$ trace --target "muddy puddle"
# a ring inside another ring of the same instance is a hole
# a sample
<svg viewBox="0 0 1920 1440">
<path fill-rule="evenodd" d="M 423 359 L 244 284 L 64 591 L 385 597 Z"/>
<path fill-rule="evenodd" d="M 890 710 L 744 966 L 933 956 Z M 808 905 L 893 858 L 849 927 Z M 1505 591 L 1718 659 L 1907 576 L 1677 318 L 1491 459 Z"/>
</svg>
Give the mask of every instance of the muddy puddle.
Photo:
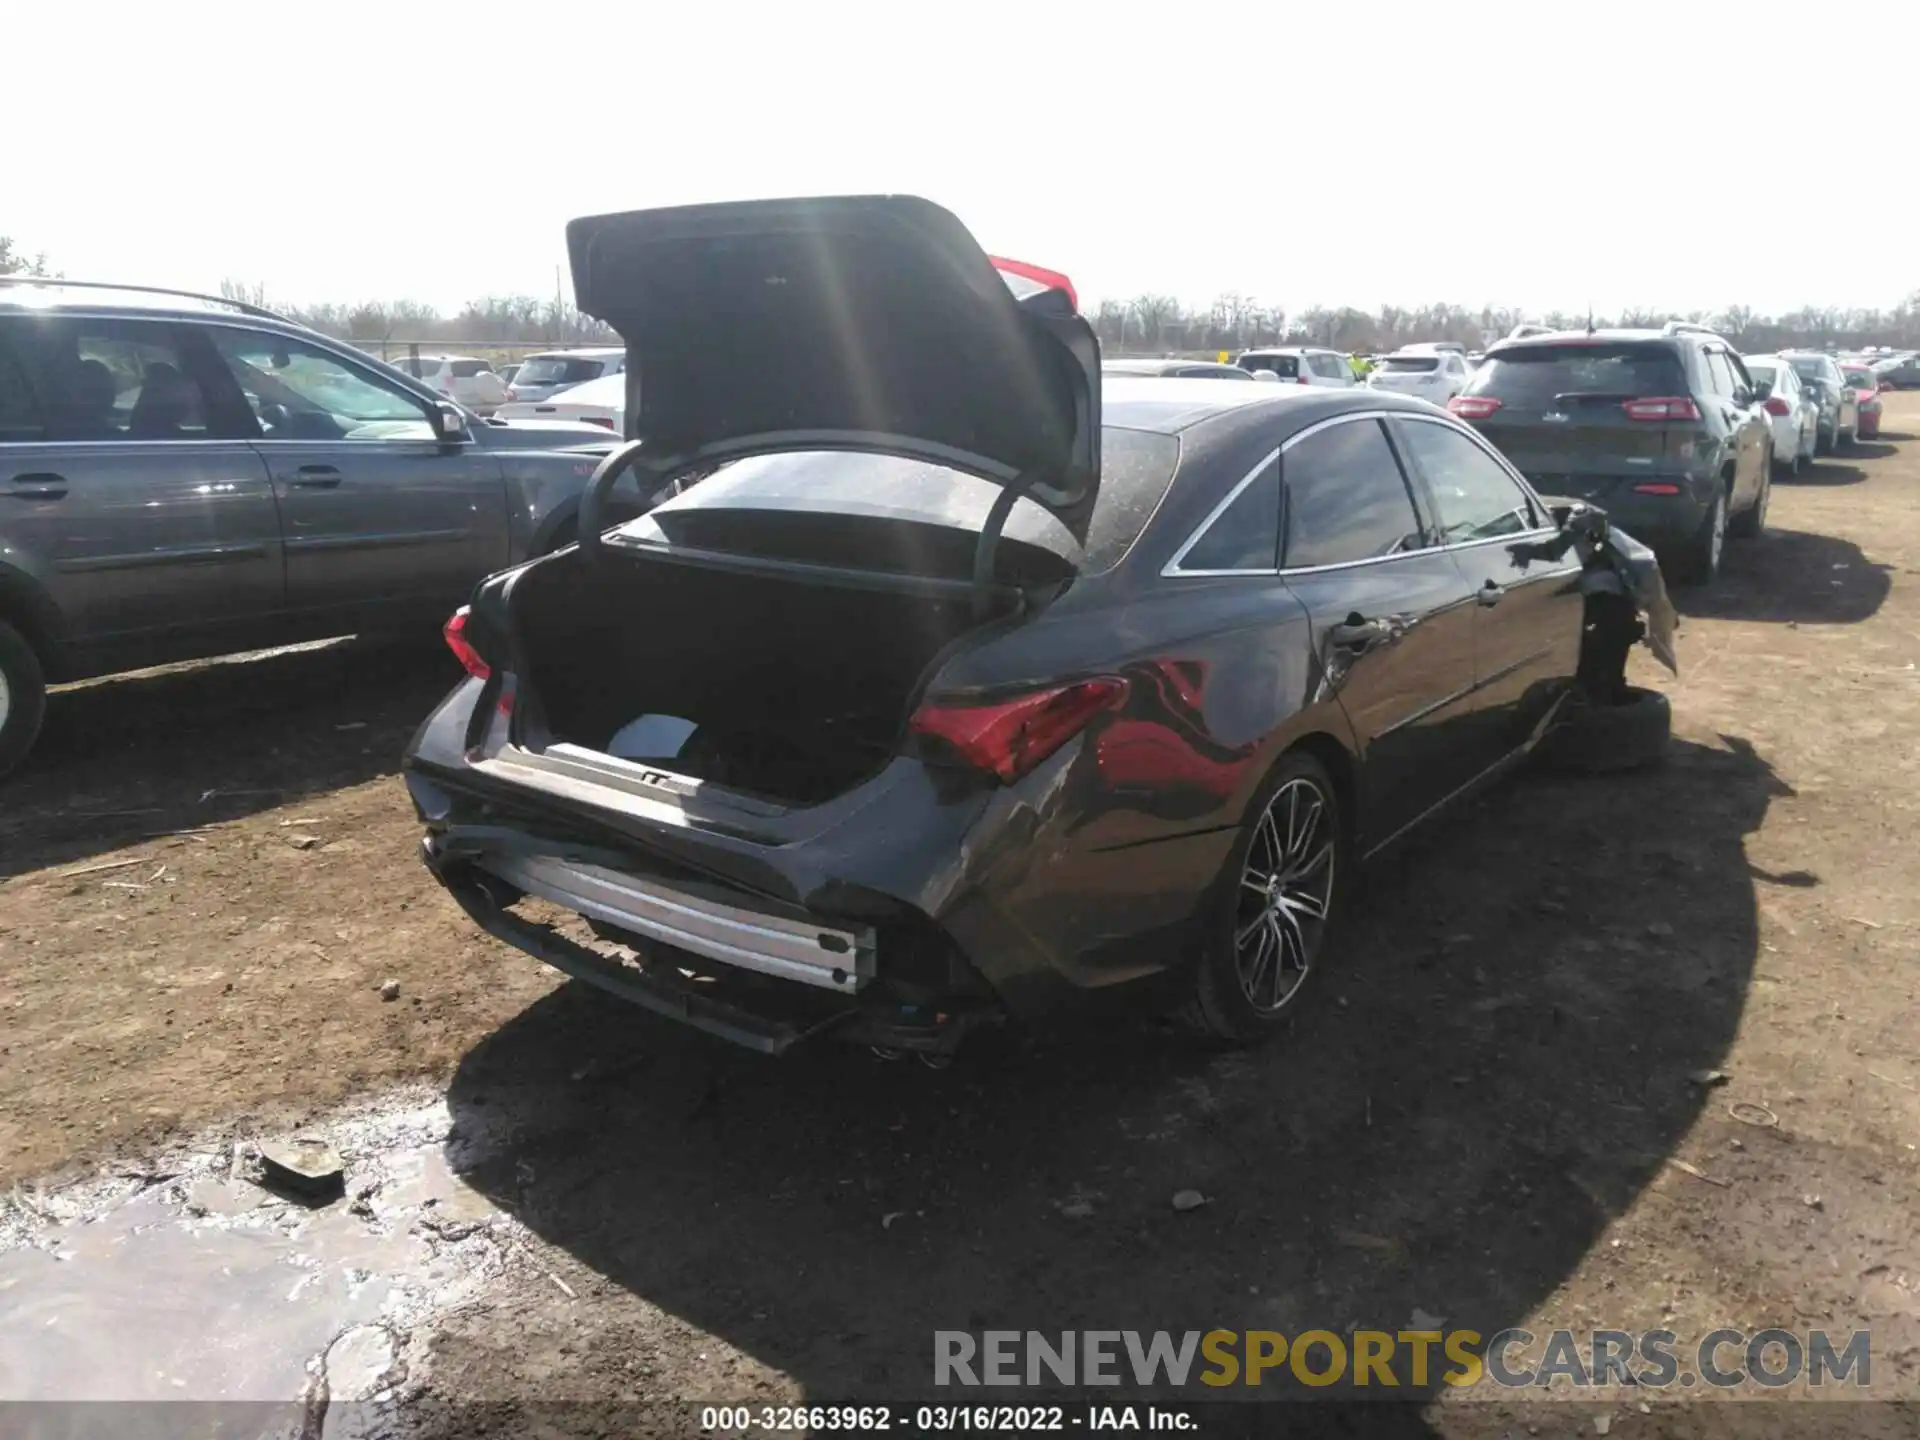
<svg viewBox="0 0 1920 1440">
<path fill-rule="evenodd" d="M 326 1141 L 343 1161 L 344 1186 L 327 1204 L 264 1187 L 251 1143 L 213 1140 L 154 1163 L 151 1174 L 118 1173 L 45 1193 L 21 1186 L 0 1202 L 0 1402 L 43 1402 L 11 1410 L 8 1434 L 71 1434 L 75 1402 L 114 1403 L 114 1434 L 283 1434 L 300 1437 L 357 1433 L 419 1381 L 432 1319 L 501 1276 L 524 1240 L 521 1228 L 457 1179 L 447 1161 L 448 1114 L 438 1099 L 410 1097 L 299 1132 Z"/>
</svg>

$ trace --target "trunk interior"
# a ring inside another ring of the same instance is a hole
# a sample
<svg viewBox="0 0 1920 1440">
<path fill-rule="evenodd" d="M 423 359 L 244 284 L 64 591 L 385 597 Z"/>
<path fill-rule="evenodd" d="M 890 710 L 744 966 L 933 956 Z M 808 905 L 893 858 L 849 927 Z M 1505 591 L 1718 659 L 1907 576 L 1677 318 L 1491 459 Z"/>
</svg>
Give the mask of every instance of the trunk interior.
<svg viewBox="0 0 1920 1440">
<path fill-rule="evenodd" d="M 575 550 L 529 569 L 513 591 L 513 621 L 529 671 L 521 682 L 543 711 L 549 742 L 565 742 L 791 805 L 817 803 L 854 787 L 896 753 L 911 702 L 926 671 L 946 646 L 976 627 L 968 602 L 662 562 L 632 553 L 608 553 L 592 567 Z"/>
</svg>

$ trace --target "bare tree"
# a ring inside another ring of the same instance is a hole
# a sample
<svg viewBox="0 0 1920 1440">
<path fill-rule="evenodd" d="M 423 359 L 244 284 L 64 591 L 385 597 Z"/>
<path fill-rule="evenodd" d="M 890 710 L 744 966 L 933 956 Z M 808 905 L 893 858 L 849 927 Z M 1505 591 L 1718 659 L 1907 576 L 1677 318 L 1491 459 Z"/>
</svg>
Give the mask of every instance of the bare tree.
<svg viewBox="0 0 1920 1440">
<path fill-rule="evenodd" d="M 31 256 L 15 248 L 15 242 L 8 236 L 0 235 L 0 275 L 21 274 L 39 277 L 50 275 L 46 265 L 46 257 L 43 252 Z"/>
</svg>

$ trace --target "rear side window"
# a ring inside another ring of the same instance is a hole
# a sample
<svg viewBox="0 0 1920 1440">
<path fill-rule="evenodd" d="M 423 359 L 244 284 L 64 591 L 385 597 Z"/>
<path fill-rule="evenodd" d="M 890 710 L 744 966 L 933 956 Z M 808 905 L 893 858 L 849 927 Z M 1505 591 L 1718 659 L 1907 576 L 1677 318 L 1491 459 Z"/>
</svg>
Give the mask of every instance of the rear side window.
<svg viewBox="0 0 1920 1440">
<path fill-rule="evenodd" d="M 1254 355 L 1243 358 L 1239 363 L 1240 367 L 1250 372 L 1270 371 L 1284 379 L 1297 379 L 1299 374 L 1299 357 L 1288 355 Z"/>
<path fill-rule="evenodd" d="M 0 334 L 0 444 L 33 442 L 45 439 L 45 421 L 25 367 L 12 352 L 4 336 Z"/>
<path fill-rule="evenodd" d="M 452 375 L 456 378 L 473 378 L 484 373 L 490 373 L 491 367 L 487 362 L 478 360 L 458 360 L 451 363 Z"/>
<path fill-rule="evenodd" d="M 1662 345 L 1598 342 L 1514 347 L 1490 355 L 1474 373 L 1464 393 L 1500 399 L 1505 406 L 1549 409 L 1558 397 L 1625 399 L 1646 396 L 1672 396 L 1689 394 L 1684 372 L 1674 350 Z"/>
<path fill-rule="evenodd" d="M 1279 468 L 1277 460 L 1268 460 L 1180 559 L 1178 569 L 1183 572 L 1238 571 L 1271 572 L 1277 564 L 1280 508 Z"/>
<path fill-rule="evenodd" d="M 605 361 L 575 357 L 556 357 L 532 357 L 523 364 L 515 376 L 515 383 L 526 386 L 541 385 L 569 386 L 597 378 L 610 367 Z"/>
<path fill-rule="evenodd" d="M 1305 436 L 1282 454 L 1282 471 L 1285 492 L 1283 565 L 1289 569 L 1350 563 L 1422 548 L 1425 542 L 1403 474 L 1378 421 L 1369 419 L 1339 423 Z"/>
<path fill-rule="evenodd" d="M 190 332 L 171 324 L 107 319 L 50 318 L 20 327 L 11 337 L 13 357 L 28 373 L 43 410 L 48 439 L 84 441 L 181 441 L 214 438 L 209 425 L 209 405 L 195 357 L 186 353 Z"/>
</svg>

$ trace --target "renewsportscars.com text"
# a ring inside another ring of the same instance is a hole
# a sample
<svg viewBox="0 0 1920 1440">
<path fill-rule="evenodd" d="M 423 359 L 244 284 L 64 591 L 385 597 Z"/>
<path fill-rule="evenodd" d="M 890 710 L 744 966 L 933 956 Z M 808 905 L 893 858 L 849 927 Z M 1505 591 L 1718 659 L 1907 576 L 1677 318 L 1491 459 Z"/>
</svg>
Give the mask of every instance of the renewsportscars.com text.
<svg viewBox="0 0 1920 1440">
<path fill-rule="evenodd" d="M 1485 1335 L 1467 1329 L 1334 1332 L 1315 1328 L 1290 1335 L 1275 1331 L 937 1331 L 934 1337 L 934 1383 L 939 1386 L 1162 1386 L 1423 1389 L 1436 1383 L 1458 1388 L 1486 1385 L 1507 1389 L 1626 1386 L 1679 1389 L 1850 1385 L 1862 1389 L 1871 1383 L 1871 1334 L 1863 1330 L 1835 1338 L 1824 1331 L 1718 1329 L 1686 1343 L 1673 1331 L 1557 1330 L 1537 1336 L 1521 1328 Z"/>
</svg>

